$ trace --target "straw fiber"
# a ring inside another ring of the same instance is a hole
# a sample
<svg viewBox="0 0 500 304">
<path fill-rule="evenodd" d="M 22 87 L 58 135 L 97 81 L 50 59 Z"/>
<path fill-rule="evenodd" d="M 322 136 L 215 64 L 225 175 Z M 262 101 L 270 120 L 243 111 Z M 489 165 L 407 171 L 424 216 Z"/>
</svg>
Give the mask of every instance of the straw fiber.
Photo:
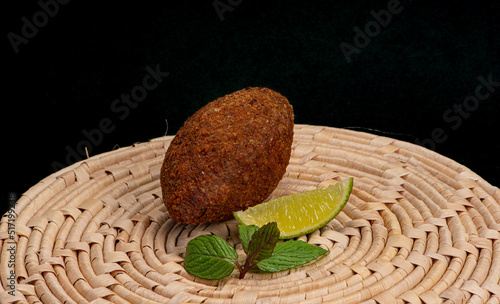
<svg viewBox="0 0 500 304">
<path fill-rule="evenodd" d="M 319 261 L 287 271 L 271 274 L 249 274 L 239 281 L 237 271 L 222 280 L 203 280 L 188 274 L 182 266 L 187 241 L 200 234 L 216 234 L 225 239 L 242 253 L 235 220 L 195 226 L 178 224 L 170 219 L 162 202 L 159 176 L 164 154 L 173 136 L 167 136 L 95 156 L 54 173 L 24 193 L 15 206 L 15 228 L 3 217 L 0 227 L 1 269 L 0 303 L 239 303 L 500 303 L 500 190 L 457 162 L 414 144 L 361 132 L 320 126 L 296 125 L 291 159 L 285 175 L 271 197 L 276 197 L 326 186 L 354 176 L 353 192 L 343 211 L 325 227 L 300 239 L 328 249 L 330 254 Z M 14 270 L 16 279 L 15 286 L 9 277 Z M 15 246 L 10 237 L 15 229 Z"/>
</svg>

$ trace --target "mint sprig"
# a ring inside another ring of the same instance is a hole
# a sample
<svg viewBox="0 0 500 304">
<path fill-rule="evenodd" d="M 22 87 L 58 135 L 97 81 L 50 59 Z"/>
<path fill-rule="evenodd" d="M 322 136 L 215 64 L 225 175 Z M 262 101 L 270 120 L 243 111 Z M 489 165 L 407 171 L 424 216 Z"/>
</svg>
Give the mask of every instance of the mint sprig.
<svg viewBox="0 0 500 304">
<path fill-rule="evenodd" d="M 239 279 L 243 279 L 247 272 L 257 268 L 265 272 L 277 272 L 293 268 L 309 262 L 327 253 L 328 251 L 320 247 L 312 245 L 302 241 L 294 241 L 278 242 L 280 233 L 275 222 L 271 222 L 260 228 L 253 225 L 239 225 L 240 239 L 247 257 L 243 265 L 238 264 L 238 256 L 235 249 L 224 240 L 216 235 L 205 235 L 199 236 L 193 239 L 188 243 L 184 263 L 185 269 L 190 273 L 198 277 L 206 279 L 220 279 L 231 274 L 236 266 L 240 273 Z"/>
</svg>

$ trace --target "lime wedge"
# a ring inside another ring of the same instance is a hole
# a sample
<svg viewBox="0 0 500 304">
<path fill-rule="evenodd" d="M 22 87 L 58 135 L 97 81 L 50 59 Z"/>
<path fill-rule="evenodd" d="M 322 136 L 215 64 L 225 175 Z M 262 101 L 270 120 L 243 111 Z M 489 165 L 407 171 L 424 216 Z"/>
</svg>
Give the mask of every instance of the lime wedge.
<svg viewBox="0 0 500 304">
<path fill-rule="evenodd" d="M 300 193 L 295 193 L 291 195 L 277 198 L 264 203 L 259 204 L 243 211 L 233 212 L 234 216 L 240 224 L 262 226 L 269 222 L 276 222 L 280 231 L 280 238 L 283 239 L 293 238 L 310 233 L 324 226 L 332 220 L 343 208 L 347 202 L 352 190 L 353 182 L 353 177 L 340 182 L 323 189 L 317 189 Z"/>
</svg>

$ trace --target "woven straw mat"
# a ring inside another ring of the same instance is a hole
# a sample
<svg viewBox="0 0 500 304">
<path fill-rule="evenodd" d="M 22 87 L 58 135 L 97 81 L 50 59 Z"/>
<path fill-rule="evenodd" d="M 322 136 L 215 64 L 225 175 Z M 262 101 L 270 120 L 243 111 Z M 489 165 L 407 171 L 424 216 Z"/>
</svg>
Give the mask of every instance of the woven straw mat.
<svg viewBox="0 0 500 304">
<path fill-rule="evenodd" d="M 271 197 L 276 197 L 326 186 L 354 176 L 353 192 L 343 211 L 325 227 L 299 239 L 329 250 L 328 256 L 315 262 L 287 271 L 270 274 L 249 273 L 240 281 L 236 269 L 231 276 L 218 280 L 204 280 L 191 275 L 182 267 L 186 244 L 190 239 L 203 234 L 216 234 L 227 240 L 243 256 L 236 221 L 193 226 L 175 223 L 170 219 L 162 202 L 159 175 L 165 151 L 173 137 L 167 136 L 95 156 L 50 175 L 23 194 L 16 204 L 14 258 L 7 217 L 3 216 L 0 228 L 1 270 L 0 303 L 300 303 L 500 303 L 500 191 L 467 168 L 450 159 L 411 143 L 366 133 L 320 126 L 296 125 L 291 159 L 285 175 Z M 9 284 L 12 270 L 17 278 L 14 286 Z M 15 268 L 7 261 L 15 259 Z"/>
</svg>

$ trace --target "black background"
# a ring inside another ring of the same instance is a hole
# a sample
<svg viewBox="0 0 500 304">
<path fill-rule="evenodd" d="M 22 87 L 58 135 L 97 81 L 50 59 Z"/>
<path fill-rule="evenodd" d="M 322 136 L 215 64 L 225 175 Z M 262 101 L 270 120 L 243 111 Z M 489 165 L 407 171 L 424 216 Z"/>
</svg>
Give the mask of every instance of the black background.
<svg viewBox="0 0 500 304">
<path fill-rule="evenodd" d="M 221 1 L 161 1 L 154 5 L 122 2 L 118 5 L 79 1 L 58 4 L 57 12 L 38 22 L 45 23 L 27 43 L 19 44 L 17 54 L 8 35 L 21 35 L 25 20 L 32 20 L 42 8 L 38 1 L 24 2 L 3 10 L 6 27 L 3 32 L 6 83 L 3 92 L 3 161 L 7 167 L 2 184 L 6 211 L 9 192 L 19 196 L 59 167 L 69 165 L 77 158 L 68 156 L 70 150 L 77 151 L 85 139 L 84 130 L 95 134 L 104 118 L 112 129 L 88 147 L 90 156 L 164 135 L 168 119 L 168 134 L 173 135 L 187 118 L 203 105 L 216 98 L 248 86 L 265 86 L 283 93 L 294 107 L 295 123 L 351 128 L 412 142 L 428 140 L 426 146 L 468 167 L 493 185 L 499 186 L 499 134 L 500 86 L 491 87 L 496 90 L 458 121 L 453 105 L 461 105 L 466 97 L 474 95 L 481 76 L 500 83 L 499 2 L 483 0 L 456 2 L 400 0 L 397 13 L 392 14 L 388 24 L 377 29 L 372 11 L 378 13 L 398 0 L 328 1 Z M 145 99 L 127 113 L 112 108 L 113 102 L 142 84 L 148 66 L 169 73 L 155 89 L 148 91 Z M 343 42 L 355 47 L 356 26 L 364 32 L 367 25 L 372 34 L 369 42 L 351 55 L 349 64 L 339 45 Z M 435 129 L 441 129 L 446 139 L 432 146 L 428 143 Z M 213 3 L 220 3 L 218 12 Z"/>
</svg>

